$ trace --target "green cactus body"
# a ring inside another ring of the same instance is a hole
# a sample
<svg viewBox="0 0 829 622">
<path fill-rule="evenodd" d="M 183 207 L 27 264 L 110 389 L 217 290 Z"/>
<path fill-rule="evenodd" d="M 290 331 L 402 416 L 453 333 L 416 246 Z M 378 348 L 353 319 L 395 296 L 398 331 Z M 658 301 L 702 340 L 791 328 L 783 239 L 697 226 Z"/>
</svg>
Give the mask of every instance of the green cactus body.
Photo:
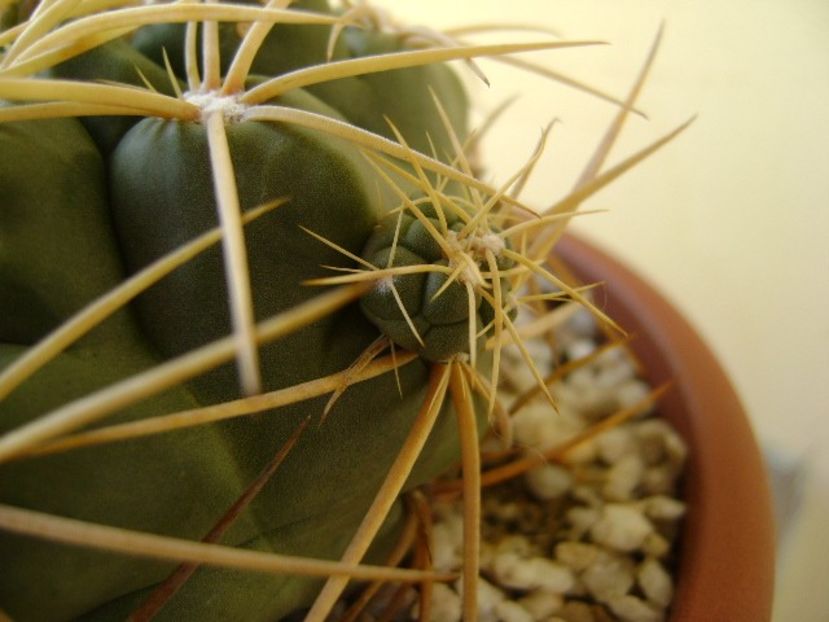
<svg viewBox="0 0 829 622">
<path fill-rule="evenodd" d="M 1 369 L 82 306 L 132 273 L 217 225 L 216 203 L 205 128 L 201 123 L 125 116 L 75 120 L 34 121 L 0 125 L 3 204 L 0 255 Z M 14 462 L 0 470 L 2 502 L 105 524 L 196 539 L 203 536 L 303 419 L 321 414 L 324 402 L 315 398 L 248 421 L 228 422 L 136 441 Z M 350 265 L 341 254 L 313 240 L 300 226 L 359 254 L 381 215 L 394 204 L 363 157 L 348 142 L 303 128 L 254 122 L 230 122 L 226 129 L 243 211 L 286 196 L 287 204 L 250 224 L 245 232 L 257 320 L 288 310 L 319 292 L 301 283 L 321 274 L 321 265 Z M 337 559 L 362 518 L 424 398 L 426 366 L 418 361 L 398 370 L 401 392 L 390 374 L 348 389 L 320 428 L 308 430 L 283 467 L 223 539 L 224 543 L 256 549 Z M 230 323 L 221 251 L 217 246 L 180 268 L 45 367 L 0 404 L 0 430 L 7 431 L 69 401 L 228 334 Z M 0 555 L 13 571 L 0 579 L 0 601 L 7 612 L 22 619 L 123 619 L 169 572 L 171 566 L 0 534 Z M 291 91 L 276 102 L 343 120 L 352 112 L 374 130 L 386 114 L 414 144 L 424 146 L 428 132 L 444 150 L 449 146 L 427 88 L 433 86 L 451 110 L 459 132 L 464 125 L 465 100 L 456 78 L 441 66 L 373 76 L 365 85 L 356 77 L 316 89 Z M 163 610 L 164 619 L 276 619 L 307 603 L 320 581 L 204 569 Z M 378 333 L 353 305 L 260 350 L 264 390 L 280 389 L 346 369 Z M 50 72 L 58 78 L 141 83 L 135 68 L 161 92 L 173 92 L 164 69 L 122 39 L 61 64 Z M 108 423 L 124 422 L 239 398 L 237 371 L 229 364 L 117 414 Z M 301 56 L 285 59 L 279 33 L 291 36 L 290 45 L 322 60 L 325 41 L 318 28 L 282 26 L 271 35 L 253 68 L 266 76 L 311 62 Z M 408 485 L 425 482 L 453 463 L 458 439 L 452 420 L 444 414 Z M 153 48 L 152 29 L 166 37 L 183 37 L 183 27 L 158 25 L 143 30 L 137 39 L 144 50 Z M 375 547 L 379 555 L 393 543 L 401 512 L 396 508 Z M 393 88 L 400 110 L 376 94 Z M 49 586 L 48 597 L 33 586 Z M 362 94 L 358 101 L 349 100 L 355 89 Z M 32 183 L 45 173 L 48 183 Z M 371 41 L 359 53 L 372 53 Z"/>
<path fill-rule="evenodd" d="M 107 80 L 120 83 L 141 85 L 141 75 L 159 92 L 171 95 L 175 92 L 164 69 L 148 59 L 126 41 L 119 39 L 74 58 L 51 69 L 49 73 L 57 78 L 66 78 L 86 80 Z M 122 137 L 130 127 L 136 123 L 138 118 L 131 116 L 121 117 L 89 117 L 81 120 L 103 156 L 107 157 L 115 148 Z"/>
<path fill-rule="evenodd" d="M 365 5 L 346 2 L 338 13 L 321 0 L 273 3 L 289 11 L 245 3 L 179 3 L 110 9 L 85 17 L 95 4 L 55 1 L 13 27 L 29 11 L 6 10 L 0 40 L 0 106 L 0 611 L 20 620 L 122 620 L 146 604 L 183 560 L 200 565 L 177 593 L 165 592 L 159 620 L 276 620 L 310 607 L 309 619 L 323 620 L 351 577 L 366 563 L 385 563 L 413 513 L 401 497 L 460 463 L 467 482 L 478 473 L 477 436 L 495 410 L 501 346 L 514 329 L 519 289 L 531 278 L 544 278 L 580 301 L 580 294 L 546 275 L 546 227 L 563 214 L 524 219 L 521 202 L 473 177 L 464 88 L 444 60 L 584 44 L 555 41 L 468 47 L 441 34 L 409 54 L 404 31 L 394 31 Z M 336 570 L 268 568 L 266 573 L 248 557 L 205 561 L 220 546 L 204 544 L 189 558 L 165 539 L 151 555 L 137 546 L 120 552 L 95 525 L 114 526 L 127 542 L 149 533 L 196 546 L 242 498 L 241 510 L 218 541 L 225 555 L 241 550 L 287 555 L 343 562 Z M 302 435 L 261 490 L 249 500 L 244 496 L 265 465 L 300 430 Z M 466 594 L 476 594 L 477 567 L 464 574 Z M 256 48 L 254 32 L 273 19 L 278 22 Z M 400 569 L 399 580 L 422 581 L 425 574 Z M 548 392 L 524 347 L 520 348 L 544 391 Z M 465 617 L 474 617 L 475 599 L 465 599 Z M 464 490 L 473 511 L 480 498 Z M 588 195 L 575 193 L 570 210 Z M 339 33 L 328 60 L 331 32 Z"/>
</svg>

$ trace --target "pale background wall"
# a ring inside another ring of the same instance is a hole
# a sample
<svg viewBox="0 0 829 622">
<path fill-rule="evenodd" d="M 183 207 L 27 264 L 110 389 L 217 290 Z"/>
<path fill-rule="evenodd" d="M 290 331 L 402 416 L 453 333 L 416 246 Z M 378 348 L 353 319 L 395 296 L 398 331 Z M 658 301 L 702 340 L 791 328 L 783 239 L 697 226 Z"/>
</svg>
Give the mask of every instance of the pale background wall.
<svg viewBox="0 0 829 622">
<path fill-rule="evenodd" d="M 807 622 L 829 619 L 829 601 L 824 584 L 829 568 L 829 388 L 829 46 L 829 3 L 824 0 L 650 0 L 493 0 L 451 3 L 447 0 L 387 1 L 383 4 L 406 21 L 449 26 L 472 22 L 528 22 L 553 26 L 569 39 L 604 39 L 613 45 L 536 54 L 532 57 L 622 96 L 635 75 L 662 18 L 667 21 L 665 40 L 640 104 L 651 120 L 632 119 L 611 164 L 697 113 L 699 118 L 687 132 L 648 162 L 590 201 L 588 208 L 609 208 L 611 213 L 585 217 L 576 228 L 618 255 L 660 287 L 689 317 L 719 356 L 744 401 L 763 444 L 784 457 L 806 463 L 806 501 L 781 553 L 775 620 Z M 550 203 L 570 185 L 614 111 L 613 107 L 563 87 L 489 63 L 482 63 L 493 87 L 473 87 L 484 111 L 512 93 L 524 94 L 485 145 L 486 160 L 496 179 L 504 179 L 529 153 L 542 125 L 555 116 L 560 118 L 545 159 L 524 198 L 538 207 Z"/>
</svg>

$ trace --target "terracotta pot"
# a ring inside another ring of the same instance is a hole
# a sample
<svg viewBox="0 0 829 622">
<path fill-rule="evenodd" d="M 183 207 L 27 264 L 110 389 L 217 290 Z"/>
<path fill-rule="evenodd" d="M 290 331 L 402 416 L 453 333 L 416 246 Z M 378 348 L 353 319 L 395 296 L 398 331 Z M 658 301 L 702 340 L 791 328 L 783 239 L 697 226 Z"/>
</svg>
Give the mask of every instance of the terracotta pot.
<svg viewBox="0 0 829 622">
<path fill-rule="evenodd" d="M 713 355 L 686 320 L 647 283 L 606 254 L 576 237 L 565 237 L 556 253 L 585 281 L 606 283 L 597 299 L 601 306 L 628 331 L 636 335 L 631 345 L 644 364 L 651 382 L 658 384 L 673 378 L 675 387 L 661 400 L 660 412 L 675 425 L 690 446 L 690 458 L 682 493 L 689 506 L 680 545 L 677 588 L 670 621 L 677 622 L 762 622 L 770 620 L 774 572 L 774 534 L 770 493 L 765 468 L 748 420 L 736 394 Z"/>
</svg>

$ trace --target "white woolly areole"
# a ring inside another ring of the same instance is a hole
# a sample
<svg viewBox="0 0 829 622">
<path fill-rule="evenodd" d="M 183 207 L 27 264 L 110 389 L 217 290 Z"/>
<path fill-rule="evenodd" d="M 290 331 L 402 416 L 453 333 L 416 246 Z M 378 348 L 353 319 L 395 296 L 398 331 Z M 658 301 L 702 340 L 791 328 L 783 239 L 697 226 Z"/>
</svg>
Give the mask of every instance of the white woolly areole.
<svg viewBox="0 0 829 622">
<path fill-rule="evenodd" d="M 485 251 L 488 250 L 492 252 L 497 258 L 505 248 L 505 242 L 501 237 L 494 233 L 489 233 L 482 236 L 477 237 L 476 240 L 479 248 Z"/>
<path fill-rule="evenodd" d="M 382 293 L 386 293 L 391 291 L 394 285 L 394 276 L 386 276 L 377 280 L 375 286 L 376 290 Z"/>
<path fill-rule="evenodd" d="M 450 230 L 446 236 L 446 240 L 451 250 L 451 254 L 448 258 L 450 267 L 455 268 L 462 266 L 458 278 L 459 282 L 469 282 L 475 285 L 482 285 L 486 281 L 481 274 L 478 263 L 486 260 L 486 251 L 491 251 L 495 257 L 500 256 L 505 247 L 505 241 L 495 233 L 489 232 L 481 234 L 476 234 L 463 239 L 459 239 L 457 233 Z"/>
<path fill-rule="evenodd" d="M 480 285 L 484 284 L 484 280 L 477 265 L 473 262 L 466 261 L 461 258 L 457 258 L 450 262 L 450 266 L 454 268 L 459 264 L 465 267 L 459 272 L 458 281 L 465 283 L 471 283 L 474 285 Z"/>
<path fill-rule="evenodd" d="M 454 269 L 461 268 L 457 278 L 459 282 L 464 283 L 470 282 L 474 285 L 482 285 L 484 280 L 474 259 L 468 253 L 454 231 L 449 231 L 446 237 L 451 253 L 448 258 L 450 268 Z"/>
<path fill-rule="evenodd" d="M 474 258 L 479 259 L 484 259 L 487 251 L 491 251 L 496 257 L 500 256 L 502 252 L 506 247 L 505 241 L 497 234 L 490 231 L 484 232 L 479 231 L 474 234 L 467 237 L 463 240 L 459 240 L 456 232 L 450 230 L 447 236 L 447 241 L 454 250 L 459 250 L 471 253 Z"/>
<path fill-rule="evenodd" d="M 184 99 L 190 103 L 195 105 L 201 109 L 201 119 L 204 120 L 208 115 L 220 112 L 225 120 L 232 123 L 240 122 L 248 106 L 241 103 L 237 95 L 221 95 L 216 91 L 209 92 L 188 92 L 184 94 Z"/>
</svg>

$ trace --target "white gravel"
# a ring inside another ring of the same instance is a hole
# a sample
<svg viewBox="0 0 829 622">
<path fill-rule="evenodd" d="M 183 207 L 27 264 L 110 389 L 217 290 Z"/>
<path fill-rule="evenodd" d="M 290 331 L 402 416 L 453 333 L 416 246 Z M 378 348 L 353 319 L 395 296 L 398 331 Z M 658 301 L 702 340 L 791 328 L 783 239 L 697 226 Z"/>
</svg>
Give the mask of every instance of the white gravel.
<svg viewBox="0 0 829 622">
<path fill-rule="evenodd" d="M 659 622 L 667 618 L 675 587 L 672 575 L 674 542 L 687 507 L 677 496 L 678 483 L 687 455 L 687 447 L 671 425 L 648 412 L 602 434 L 569 453 L 563 463 L 546 463 L 520 478 L 484 491 L 482 509 L 481 585 L 479 589 L 479 612 L 482 622 Z M 558 413 L 541 396 L 527 405 L 511 418 L 515 443 L 528 456 L 561 445 L 601 419 L 642 400 L 651 388 L 636 376 L 638 367 L 621 348 L 610 350 L 553 385 Z M 435 514 L 433 552 L 436 568 L 460 572 L 463 555 L 460 530 L 461 502 L 441 507 Z M 598 347 L 588 329 L 592 322 L 580 314 L 570 322 L 576 332 L 561 335 L 562 352 L 569 357 L 585 357 Z M 534 381 L 516 354 L 504 352 L 516 396 L 534 385 Z M 457 590 L 435 590 L 435 620 L 460 619 L 436 616 L 438 611 L 460 616 Z M 532 348 L 540 355 L 544 346 L 535 343 Z"/>
</svg>

